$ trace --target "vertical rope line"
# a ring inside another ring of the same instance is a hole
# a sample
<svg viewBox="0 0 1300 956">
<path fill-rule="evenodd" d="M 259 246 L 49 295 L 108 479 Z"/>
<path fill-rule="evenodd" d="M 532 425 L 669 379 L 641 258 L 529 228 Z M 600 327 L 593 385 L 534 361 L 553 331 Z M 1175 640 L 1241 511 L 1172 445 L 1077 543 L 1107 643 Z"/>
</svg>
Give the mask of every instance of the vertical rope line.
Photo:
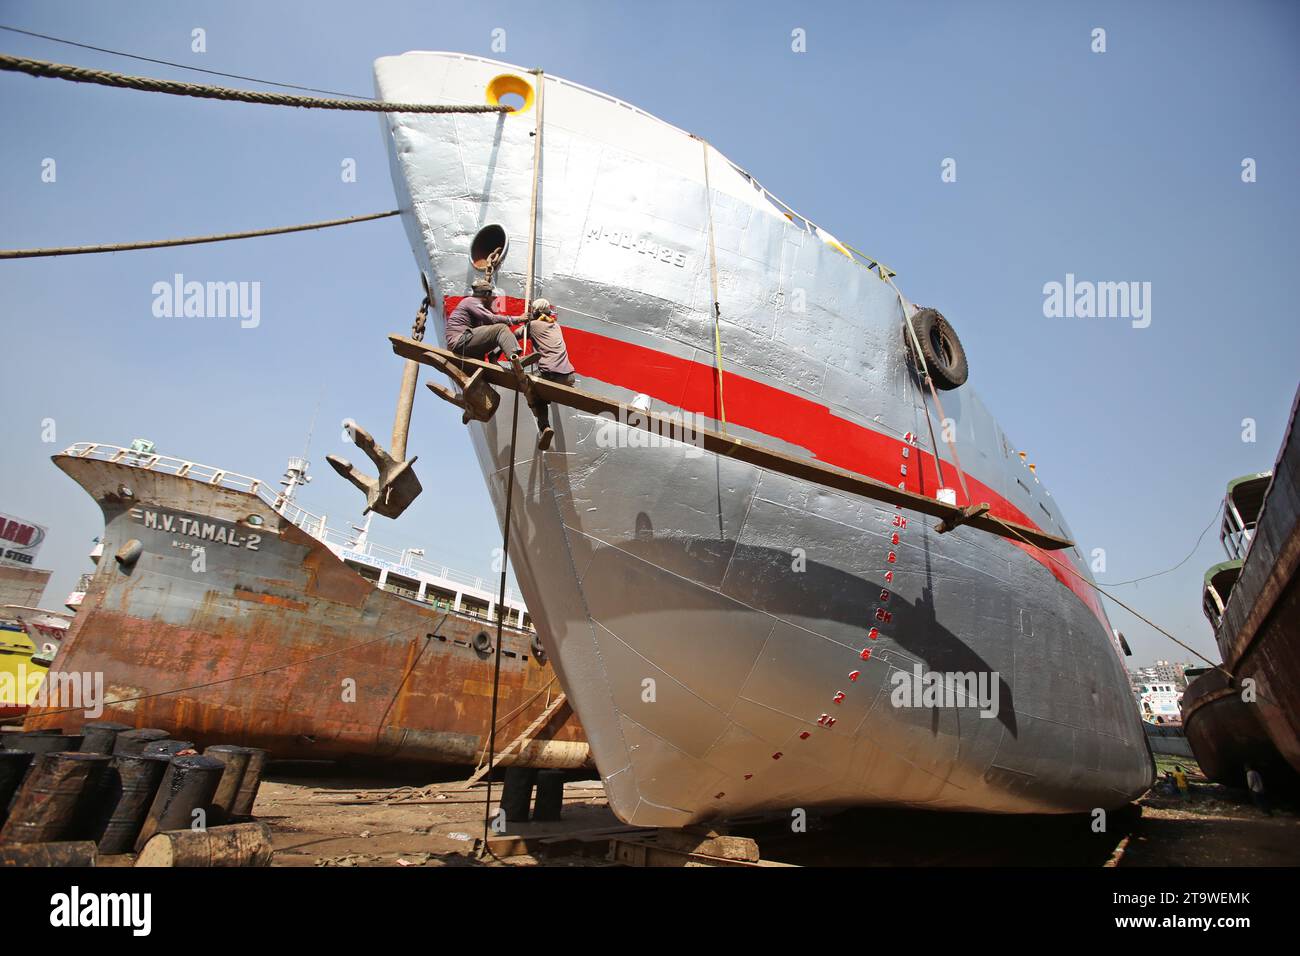
<svg viewBox="0 0 1300 956">
<path fill-rule="evenodd" d="M 945 421 L 947 417 L 930 374 L 917 336 L 911 322 L 908 301 L 893 280 L 886 275 L 885 279 L 897 295 L 903 315 L 904 325 L 911 339 L 915 353 L 921 364 L 922 370 L 939 413 Z M 944 439 L 954 457 L 954 465 L 965 499 L 966 506 L 972 505 L 972 501 L 956 447 L 955 442 Z M 941 462 L 928 407 L 925 402 L 923 393 L 922 398 L 933 445 L 937 472 L 941 485 L 943 480 Z"/>
<path fill-rule="evenodd" d="M 487 787 L 485 798 L 482 855 L 487 855 L 491 814 L 492 788 L 491 776 L 496 753 L 496 740 L 506 587 L 509 562 L 509 551 L 516 463 L 515 458 L 519 415 L 520 393 L 516 388 L 513 401 L 506 505 L 502 544 L 502 566 L 499 585 L 491 715 L 491 721 L 489 729 Z M 544 85 L 542 70 L 534 71 L 537 78 L 537 111 L 534 146 L 531 209 L 529 261 L 526 282 L 526 298 L 523 345 L 526 349 L 535 275 L 538 192 L 540 172 Z"/>
<path fill-rule="evenodd" d="M 497 608 L 497 619 L 491 715 L 489 735 L 489 754 L 484 814 L 482 855 L 487 855 L 491 813 L 492 787 L 491 773 L 495 758 L 500 669 L 502 652 L 504 606 L 509 557 L 509 547 L 515 474 L 515 456 L 519 408 L 519 391 L 515 389 L 512 416 L 511 438 L 509 448 L 510 467 L 507 483 L 507 496 L 502 548 L 503 552 Z"/>
<path fill-rule="evenodd" d="M 720 334 L 720 309 L 714 228 L 713 224 L 709 162 L 709 147 L 706 141 L 700 139 L 704 156 L 704 172 L 708 238 L 715 346 L 716 374 L 720 422 L 723 434 L 727 435 L 727 428 L 723 387 L 723 368 L 722 345 Z"/>
<path fill-rule="evenodd" d="M 525 293 L 523 349 L 527 349 L 534 292 L 536 257 L 539 196 L 539 186 L 543 129 L 544 95 L 544 74 L 540 68 L 534 71 L 537 78 L 537 107 L 535 119 L 533 173 L 530 214 L 529 255 Z"/>
</svg>

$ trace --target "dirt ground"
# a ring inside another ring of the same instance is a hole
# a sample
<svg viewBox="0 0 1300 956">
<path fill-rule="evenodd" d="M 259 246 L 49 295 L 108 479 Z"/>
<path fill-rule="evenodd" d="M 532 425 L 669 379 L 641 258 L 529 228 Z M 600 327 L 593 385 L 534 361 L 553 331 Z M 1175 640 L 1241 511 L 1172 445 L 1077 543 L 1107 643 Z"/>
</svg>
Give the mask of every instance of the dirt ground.
<svg viewBox="0 0 1300 956">
<path fill-rule="evenodd" d="M 1294 800 L 1270 798 L 1271 817 L 1255 807 L 1247 790 L 1230 788 L 1208 781 L 1193 761 L 1180 758 L 1177 762 L 1187 770 L 1190 799 L 1184 800 L 1179 794 L 1166 792 L 1160 783 L 1138 801 L 1142 816 L 1125 848 L 1120 866 L 1300 866 L 1300 805 Z M 1162 776 L 1176 761 L 1163 756 L 1156 761 Z"/>
<path fill-rule="evenodd" d="M 800 865 L 843 866 L 1017 865 L 1116 866 L 1300 866 L 1300 806 L 1278 804 L 1270 818 L 1254 808 L 1247 793 L 1209 783 L 1187 762 L 1192 800 L 1154 790 L 1129 807 L 1108 814 L 1104 831 L 1088 816 L 1017 817 L 869 808 L 809 813 L 806 828 L 794 828 L 787 813 L 732 823 L 724 832 L 756 839 L 764 860 Z M 276 866 L 462 866 L 609 865 L 600 851 L 586 855 L 478 857 L 484 817 L 485 786 L 465 791 L 455 771 L 430 784 L 427 776 L 403 779 L 326 775 L 276 771 L 265 779 L 256 804 L 257 817 L 273 828 Z M 509 823 L 504 833 L 529 838 L 621 827 L 605 801 L 598 779 L 566 784 L 563 819 L 556 823 Z M 493 789 L 494 812 L 502 794 L 499 782 Z"/>
<path fill-rule="evenodd" d="M 255 808 L 256 817 L 272 827 L 276 866 L 535 866 L 539 861 L 526 855 L 479 860 L 477 852 L 483 834 L 486 786 L 481 784 L 469 791 L 463 789 L 463 773 L 430 783 L 420 780 L 346 776 L 309 776 L 280 772 L 268 775 L 261 786 Z M 558 823 L 518 823 L 507 826 L 506 834 L 537 836 L 621 825 L 607 806 L 599 780 L 566 783 L 563 817 Z M 503 786 L 493 784 L 492 811 L 498 807 Z"/>
</svg>

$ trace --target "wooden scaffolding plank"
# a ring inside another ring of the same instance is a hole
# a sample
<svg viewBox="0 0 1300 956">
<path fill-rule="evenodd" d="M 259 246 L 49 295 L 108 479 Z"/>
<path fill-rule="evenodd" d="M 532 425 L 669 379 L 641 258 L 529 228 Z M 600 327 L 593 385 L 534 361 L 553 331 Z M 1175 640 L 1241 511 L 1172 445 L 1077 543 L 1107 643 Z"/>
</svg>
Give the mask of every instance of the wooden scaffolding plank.
<svg viewBox="0 0 1300 956">
<path fill-rule="evenodd" d="M 901 489 L 869 477 L 814 460 L 800 458 L 709 430 L 688 428 L 680 418 L 638 411 L 636 419 L 625 423 L 673 440 L 701 444 L 706 450 L 803 481 L 936 517 L 949 529 L 963 524 L 1015 541 L 1025 541 L 1045 550 L 1058 550 L 1072 547 L 1074 542 L 1028 526 L 984 513 L 972 514 L 960 506 L 949 505 L 932 498 Z M 473 371 L 482 370 L 483 378 L 492 385 L 518 391 L 518 384 L 512 371 L 497 365 L 460 357 L 450 352 L 398 335 L 389 335 L 395 354 L 443 370 L 451 366 Z M 619 415 L 627 406 L 601 396 L 540 378 L 532 378 L 531 387 L 546 401 L 590 413 Z"/>
</svg>

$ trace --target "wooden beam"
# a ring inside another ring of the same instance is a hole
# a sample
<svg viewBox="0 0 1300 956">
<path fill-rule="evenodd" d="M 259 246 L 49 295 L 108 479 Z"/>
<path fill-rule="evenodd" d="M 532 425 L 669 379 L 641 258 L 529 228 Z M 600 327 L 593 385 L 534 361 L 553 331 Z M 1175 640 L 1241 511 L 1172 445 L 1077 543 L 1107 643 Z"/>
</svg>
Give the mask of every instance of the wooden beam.
<svg viewBox="0 0 1300 956">
<path fill-rule="evenodd" d="M 463 784 L 462 789 L 468 790 L 497 766 L 503 765 L 503 760 L 515 750 L 541 730 L 567 701 L 566 695 L 562 693 L 544 709 L 542 713 L 523 730 L 504 750 L 497 754 L 494 760 L 478 768 Z"/>
<path fill-rule="evenodd" d="M 1025 541 L 1045 550 L 1072 548 L 1073 542 L 1046 532 L 984 513 L 969 515 L 967 509 L 890 485 L 872 478 L 811 459 L 800 458 L 703 428 L 697 429 L 686 426 L 681 418 L 634 410 L 636 417 L 629 419 L 628 406 L 589 392 L 539 378 L 532 378 L 532 387 L 542 399 L 592 414 L 611 414 L 630 427 L 637 427 L 672 440 L 701 445 L 710 452 L 820 486 L 936 517 L 954 527 L 962 524 L 1015 541 Z M 445 371 L 450 365 L 473 371 L 482 370 L 482 376 L 489 384 L 517 391 L 519 386 L 511 369 L 454 355 L 450 352 L 398 335 L 389 335 L 395 354 Z"/>
</svg>

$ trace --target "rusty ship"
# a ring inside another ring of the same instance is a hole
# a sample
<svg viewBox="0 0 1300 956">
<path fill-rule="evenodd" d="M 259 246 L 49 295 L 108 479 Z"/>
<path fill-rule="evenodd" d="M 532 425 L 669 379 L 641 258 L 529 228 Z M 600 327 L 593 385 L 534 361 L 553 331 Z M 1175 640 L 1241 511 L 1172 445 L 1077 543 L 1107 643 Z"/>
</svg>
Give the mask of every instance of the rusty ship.
<svg viewBox="0 0 1300 956">
<path fill-rule="evenodd" d="M 554 402 L 554 436 L 540 437 L 526 409 L 512 441 L 512 415 L 460 397 L 484 479 L 511 537 L 510 558 L 561 682 L 585 728 L 612 808 L 628 824 L 671 827 L 768 808 L 871 804 L 999 813 L 1070 813 L 1123 805 L 1151 785 L 1154 765 L 1103 608 L 1058 503 L 967 382 L 968 364 L 952 323 L 905 300 L 890 270 L 797 213 L 707 142 L 617 98 L 558 77 L 463 53 L 413 52 L 376 61 L 376 92 L 385 101 L 510 105 L 508 114 L 454 115 L 387 114 L 384 133 L 404 225 L 445 346 L 444 320 L 474 279 L 490 270 L 499 314 L 518 316 L 539 296 L 558 307 L 578 387 L 528 385 Z M 700 423 L 701 441 L 644 434 L 643 420 L 654 415 Z M 398 354 L 438 366 L 430 345 L 393 340 Z M 503 384 L 486 362 L 465 385 Z"/>
<path fill-rule="evenodd" d="M 1219 538 L 1228 559 L 1207 570 L 1201 603 L 1222 657 L 1222 666 L 1206 669 L 1189 684 L 1181 705 L 1183 723 L 1197 761 L 1212 780 L 1234 786 L 1243 786 L 1247 765 L 1261 772 L 1270 787 L 1300 790 L 1300 548 L 1300 395 L 1297 391 L 1284 439 L 1272 471 L 1244 476 L 1228 483 Z"/>
<path fill-rule="evenodd" d="M 369 522 L 344 534 L 298 505 L 294 491 L 306 481 L 307 460 L 292 459 L 279 487 L 232 471 L 157 454 L 150 442 L 138 440 L 128 447 L 80 442 L 52 458 L 55 464 L 99 503 L 105 522 L 95 572 L 78 586 L 75 617 L 51 667 L 57 673 L 103 673 L 103 719 L 164 728 L 177 737 L 202 743 L 216 741 L 263 747 L 280 759 L 386 760 L 471 765 L 483 763 L 488 747 L 497 615 L 503 615 L 497 736 L 502 743 L 530 730 L 501 764 L 564 769 L 587 766 L 590 751 L 538 639 L 527 606 L 511 594 L 499 609 L 489 582 L 425 561 L 421 551 L 395 551 L 369 541 Z M 25 727 L 75 729 L 84 715 L 52 706 L 30 710 Z"/>
</svg>

